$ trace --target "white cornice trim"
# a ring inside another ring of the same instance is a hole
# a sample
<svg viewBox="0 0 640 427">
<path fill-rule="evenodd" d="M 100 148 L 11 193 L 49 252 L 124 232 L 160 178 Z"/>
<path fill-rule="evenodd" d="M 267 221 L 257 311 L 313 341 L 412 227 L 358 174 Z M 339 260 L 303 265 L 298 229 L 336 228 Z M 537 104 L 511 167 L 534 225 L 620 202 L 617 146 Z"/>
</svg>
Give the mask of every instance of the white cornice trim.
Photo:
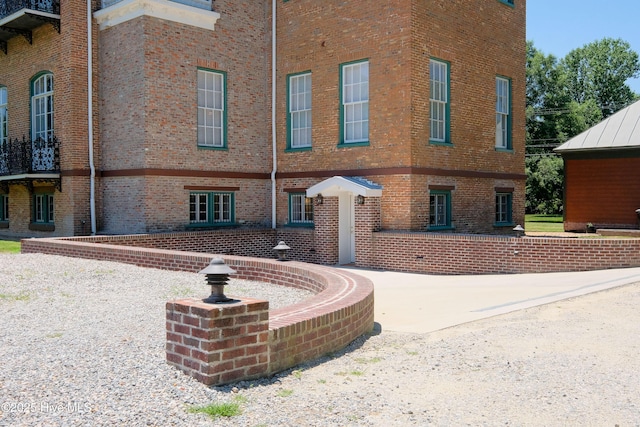
<svg viewBox="0 0 640 427">
<path fill-rule="evenodd" d="M 213 31 L 216 23 L 220 17 L 219 13 L 190 6 L 167 0 L 123 0 L 103 9 L 96 11 L 93 15 L 97 22 L 100 30 L 106 29 L 142 16 L 148 16 L 180 23 Z"/>
</svg>

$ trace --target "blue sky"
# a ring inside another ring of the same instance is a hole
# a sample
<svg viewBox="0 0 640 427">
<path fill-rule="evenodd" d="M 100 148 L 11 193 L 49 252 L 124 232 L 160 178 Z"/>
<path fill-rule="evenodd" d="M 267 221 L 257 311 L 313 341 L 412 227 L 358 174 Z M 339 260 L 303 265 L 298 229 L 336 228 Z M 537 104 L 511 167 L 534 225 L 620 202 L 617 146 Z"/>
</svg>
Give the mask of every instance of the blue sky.
<svg viewBox="0 0 640 427">
<path fill-rule="evenodd" d="M 640 55 L 640 0 L 527 0 L 527 40 L 532 40 L 537 48 L 546 54 L 552 54 L 559 59 L 563 57 L 572 50 L 606 37 L 623 39 L 628 42 L 633 50 Z M 633 79 L 627 83 L 636 93 L 640 93 L 640 79 Z"/>
</svg>

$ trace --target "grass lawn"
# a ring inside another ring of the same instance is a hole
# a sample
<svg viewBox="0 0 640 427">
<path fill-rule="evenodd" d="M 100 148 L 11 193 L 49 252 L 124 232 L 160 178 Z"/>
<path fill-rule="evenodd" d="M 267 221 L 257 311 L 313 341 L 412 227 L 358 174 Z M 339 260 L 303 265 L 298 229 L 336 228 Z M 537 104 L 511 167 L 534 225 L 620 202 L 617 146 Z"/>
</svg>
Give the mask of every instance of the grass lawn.
<svg viewBox="0 0 640 427">
<path fill-rule="evenodd" d="M 18 241 L 0 240 L 0 253 L 20 253 L 21 245 L 22 244 Z"/>
<path fill-rule="evenodd" d="M 549 215 L 527 214 L 525 217 L 525 230 L 528 232 L 564 232 L 563 223 L 563 219 L 562 215 Z"/>
</svg>

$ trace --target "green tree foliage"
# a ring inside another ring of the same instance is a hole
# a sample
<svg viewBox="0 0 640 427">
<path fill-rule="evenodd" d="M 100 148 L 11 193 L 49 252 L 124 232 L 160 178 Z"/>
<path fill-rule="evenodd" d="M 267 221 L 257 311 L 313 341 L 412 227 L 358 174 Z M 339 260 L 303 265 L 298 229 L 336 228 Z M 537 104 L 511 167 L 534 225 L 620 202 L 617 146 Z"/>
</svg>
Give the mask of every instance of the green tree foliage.
<svg viewBox="0 0 640 427">
<path fill-rule="evenodd" d="M 564 164 L 562 158 L 555 156 L 543 156 L 541 157 L 530 157 L 526 159 L 526 171 L 527 175 L 526 196 L 526 211 L 541 214 L 557 214 L 562 213 Z"/>
<path fill-rule="evenodd" d="M 560 63 L 571 99 L 579 103 L 583 103 L 589 100 L 595 100 L 602 112 L 604 119 L 635 100 L 636 96 L 626 83 L 629 78 L 638 77 L 640 70 L 640 64 L 638 55 L 627 42 L 619 39 L 605 38 L 571 51 Z"/>
<path fill-rule="evenodd" d="M 559 60 L 552 55 L 546 55 L 537 49 L 531 41 L 527 43 L 526 107 L 527 179 L 526 190 L 527 198 L 526 205 L 527 213 L 558 214 L 562 212 L 563 189 L 563 167 L 561 158 L 553 156 L 552 148 L 581 133 L 638 98 L 626 83 L 627 79 L 640 75 L 640 62 L 637 53 L 631 50 L 627 42 L 617 39 L 603 39 L 571 51 L 566 57 Z"/>
</svg>

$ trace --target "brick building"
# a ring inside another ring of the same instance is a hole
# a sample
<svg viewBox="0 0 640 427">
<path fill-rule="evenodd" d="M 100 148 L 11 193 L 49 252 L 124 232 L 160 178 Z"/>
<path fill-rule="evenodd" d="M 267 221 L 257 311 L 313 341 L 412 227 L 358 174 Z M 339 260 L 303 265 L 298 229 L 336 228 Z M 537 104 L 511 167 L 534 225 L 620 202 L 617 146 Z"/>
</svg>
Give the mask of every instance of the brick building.
<svg viewBox="0 0 640 427">
<path fill-rule="evenodd" d="M 576 136 L 555 149 L 564 159 L 564 230 L 569 231 L 585 231 L 588 225 L 598 228 L 629 229 L 638 229 L 640 214 L 635 214 L 640 207 L 640 170 L 638 166 L 640 159 L 640 130 L 637 125 L 640 120 L 640 101 L 628 106 L 584 132 Z"/>
<path fill-rule="evenodd" d="M 2 236 L 48 236 L 166 232 L 234 227 L 273 230 L 288 242 L 314 247 L 309 260 L 328 263 L 355 261 L 357 243 L 379 229 L 427 232 L 501 233 L 524 220 L 525 0 L 393 0 L 372 6 L 366 1 L 262 0 L 111 0 L 87 4 L 73 0 L 38 3 L 37 10 L 26 0 L 0 0 L 0 42 L 6 53 L 0 53 L 0 224 Z M 17 152 L 30 157 L 17 168 Z"/>
</svg>

